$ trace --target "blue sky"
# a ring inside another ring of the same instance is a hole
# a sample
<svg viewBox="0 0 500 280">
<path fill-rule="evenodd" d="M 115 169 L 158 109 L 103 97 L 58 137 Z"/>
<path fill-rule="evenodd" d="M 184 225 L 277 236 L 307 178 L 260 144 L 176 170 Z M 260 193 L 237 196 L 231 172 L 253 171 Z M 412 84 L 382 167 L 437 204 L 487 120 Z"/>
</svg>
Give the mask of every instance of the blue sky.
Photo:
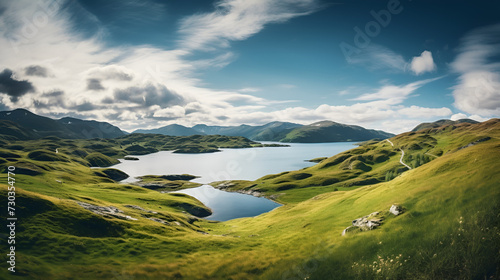
<svg viewBox="0 0 500 280">
<path fill-rule="evenodd" d="M 500 116 L 500 2 L 496 1 L 374 1 L 281 0 L 161 1 L 87 1 L 0 1 L 0 111 L 22 107 L 39 114 L 54 117 L 70 116 L 108 121 L 124 129 L 151 128 L 176 123 L 189 126 L 201 123 L 216 125 L 262 124 L 272 121 L 286 121 L 307 124 L 322 120 L 329 120 L 399 133 L 410 129 L 421 122 L 449 118 L 453 119 L 472 118 L 480 121 Z"/>
</svg>

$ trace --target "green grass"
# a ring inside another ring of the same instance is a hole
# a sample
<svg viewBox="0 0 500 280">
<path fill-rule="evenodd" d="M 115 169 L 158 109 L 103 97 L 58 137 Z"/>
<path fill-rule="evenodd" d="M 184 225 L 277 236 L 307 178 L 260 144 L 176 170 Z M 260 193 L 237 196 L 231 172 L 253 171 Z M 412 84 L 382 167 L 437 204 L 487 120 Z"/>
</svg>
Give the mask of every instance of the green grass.
<svg viewBox="0 0 500 280">
<path fill-rule="evenodd" d="M 80 163 L 77 156 L 68 154 L 69 162 L 44 162 L 27 158 L 30 144 L 24 142 L 25 150 L 11 150 L 20 157 L 7 159 L 4 165 L 22 163 L 36 165 L 43 173 L 36 176 L 16 175 L 18 217 L 20 221 L 17 236 L 16 250 L 20 278 L 29 279 L 486 279 L 499 278 L 500 250 L 500 190 L 499 186 L 500 122 L 496 120 L 476 125 L 459 125 L 454 129 L 433 129 L 399 135 L 391 139 L 395 148 L 386 141 L 370 143 L 322 161 L 314 166 L 301 170 L 266 176 L 256 181 L 235 181 L 233 189 L 249 189 L 258 190 L 284 203 L 282 207 L 256 217 L 238 219 L 225 222 L 214 222 L 193 217 L 188 210 L 204 206 L 198 201 L 184 195 L 162 193 L 132 185 L 115 183 L 94 174 L 92 169 Z M 443 154 L 416 168 L 401 173 L 392 180 L 385 182 L 385 173 L 399 169 L 400 146 L 404 148 L 408 156 L 441 150 Z M 353 232 L 341 237 L 341 232 L 355 219 L 377 211 L 386 218 L 380 228 L 365 232 Z M 84 209 L 74 201 L 80 201 L 97 205 L 117 207 L 137 221 L 99 216 Z M 402 205 L 406 210 L 401 216 L 393 216 L 387 212 L 392 204 Z M 459 149 L 486 136 L 492 139 L 467 148 Z M 6 205 L 6 185 L 2 185 L 1 205 Z M 136 205 L 157 214 L 129 208 L 124 205 Z M 0 278 L 10 279 L 5 268 L 0 273 Z M 380 183 L 358 184 L 374 178 Z M 168 223 L 164 224 L 146 218 L 162 219 Z M 6 182 L 6 174 L 1 174 L 0 182 Z M 418 143 L 421 149 L 408 149 Z M 6 244 L 2 242 L 0 249 L 4 252 Z M 358 161 L 371 168 L 367 171 Z"/>
</svg>

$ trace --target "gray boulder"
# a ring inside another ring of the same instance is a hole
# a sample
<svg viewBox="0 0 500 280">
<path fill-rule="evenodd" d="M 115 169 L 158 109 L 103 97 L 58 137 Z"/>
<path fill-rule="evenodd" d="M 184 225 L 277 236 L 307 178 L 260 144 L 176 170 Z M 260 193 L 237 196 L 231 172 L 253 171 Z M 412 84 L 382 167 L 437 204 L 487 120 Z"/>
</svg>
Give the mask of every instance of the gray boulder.
<svg viewBox="0 0 500 280">
<path fill-rule="evenodd" d="M 371 230 L 381 225 L 383 219 L 379 217 L 380 212 L 374 212 L 366 216 L 356 219 L 352 221 L 352 225 L 346 228 L 342 233 L 343 236 L 348 232 L 358 229 L 362 231 L 366 231 Z"/>
<path fill-rule="evenodd" d="M 397 216 L 401 214 L 402 212 L 403 214 L 403 208 L 400 206 L 395 204 L 390 207 L 389 212 Z"/>
</svg>

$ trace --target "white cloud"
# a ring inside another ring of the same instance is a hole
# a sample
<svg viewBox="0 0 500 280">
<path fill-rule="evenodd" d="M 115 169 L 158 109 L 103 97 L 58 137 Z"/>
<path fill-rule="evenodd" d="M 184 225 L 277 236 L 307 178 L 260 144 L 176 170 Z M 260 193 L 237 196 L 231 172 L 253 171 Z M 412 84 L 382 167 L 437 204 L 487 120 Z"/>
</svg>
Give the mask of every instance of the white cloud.
<svg viewBox="0 0 500 280">
<path fill-rule="evenodd" d="M 361 50 L 359 54 L 352 56 L 347 61 L 352 64 L 361 64 L 369 69 L 374 70 L 384 69 L 393 70 L 404 72 L 406 69 L 408 64 L 403 57 L 403 56 L 383 46 L 373 44 Z"/>
<path fill-rule="evenodd" d="M 420 56 L 414 56 L 410 64 L 410 66 L 411 70 L 417 75 L 424 74 L 422 73 L 434 71 L 437 68 L 435 64 L 432 55 L 433 54 L 429 51 L 426 50 L 422 52 Z"/>
<path fill-rule="evenodd" d="M 467 116 L 466 114 L 460 113 L 458 113 L 451 116 L 450 119 L 454 121 L 462 119 L 470 119 L 475 120 L 479 122 L 483 122 L 488 120 L 488 118 L 485 118 L 478 115 L 473 115 Z"/>
<path fill-rule="evenodd" d="M 489 120 L 489 118 L 485 118 L 481 116 L 477 115 L 471 115 L 470 114 L 469 119 L 475 120 L 479 122 L 483 122 Z"/>
<path fill-rule="evenodd" d="M 261 124 L 272 121 L 290 121 L 306 124 L 316 121 L 328 119 L 343 123 L 361 125 L 393 132 L 403 132 L 421 121 L 410 118 L 430 118 L 447 113 L 445 108 L 406 108 L 402 103 L 424 85 L 440 78 L 423 80 L 401 85 L 386 84 L 372 91 L 361 90 L 368 93 L 359 96 L 352 105 L 340 105 L 324 104 L 310 108 L 298 106 L 277 109 L 270 105 L 290 102 L 294 100 L 275 101 L 251 95 L 258 88 L 246 88 L 238 90 L 210 89 L 199 78 L 198 72 L 225 66 L 235 58 L 228 50 L 208 59 L 198 60 L 189 59 L 195 50 L 216 46 L 227 46 L 231 40 L 243 40 L 261 30 L 269 23 L 286 21 L 290 18 L 310 13 L 315 9 L 314 0 L 290 0 L 282 1 L 260 0 L 225 0 L 218 3 L 216 12 L 192 16 L 182 22 L 181 32 L 183 36 L 180 49 L 165 50 L 149 46 L 108 47 L 100 41 L 101 32 L 90 38 L 84 38 L 68 29 L 70 15 L 62 10 L 48 17 L 47 22 L 36 27 L 36 32 L 28 36 L 24 36 L 25 23 L 16 21 L 16 17 L 32 19 L 40 8 L 31 1 L 7 1 L 8 9 L 0 19 L 0 46 L 6 46 L 0 53 L 0 63 L 10 68 L 22 79 L 27 79 L 35 85 L 37 92 L 22 96 L 16 104 L 4 95 L 0 94 L 1 105 L 11 108 L 18 107 L 30 108 L 36 113 L 61 116 L 69 114 L 109 121 L 129 131 L 142 127 L 155 127 L 172 123 L 191 125 L 198 123 L 231 125 L 248 124 Z M 374 55 L 388 69 L 404 69 L 404 60 L 386 51 L 385 55 Z M 25 68 L 35 64 L 47 69 L 48 77 L 23 75 Z M 102 86 L 99 91 L 88 91 L 88 79 L 97 79 Z M 295 85 L 284 84 L 272 86 L 276 88 L 293 89 Z M 361 92 L 359 88 L 348 88 L 351 94 Z"/>
<path fill-rule="evenodd" d="M 443 77 L 439 77 L 435 78 L 427 79 L 411 83 L 402 86 L 390 85 L 384 85 L 374 93 L 370 93 L 364 94 L 352 100 L 368 101 L 373 100 L 384 100 L 390 104 L 396 104 L 400 103 L 407 98 L 418 89 L 423 86 L 429 83 L 437 80 Z"/>
<path fill-rule="evenodd" d="M 153 116 L 156 117 L 160 118 L 177 119 L 185 116 L 185 108 L 177 105 L 170 107 L 161 109 L 159 106 L 155 108 L 153 108 L 154 112 Z"/>
<path fill-rule="evenodd" d="M 268 23 L 281 23 L 298 16 L 307 15 L 315 11 L 317 7 L 316 0 L 284 0 L 280 1 L 266 0 L 224 0 L 217 2 L 215 12 L 198 14 L 190 16 L 184 19 L 181 24 L 180 33 L 184 36 L 180 43 L 182 48 L 193 50 L 201 50 L 212 49 L 215 47 L 228 47 L 230 42 L 244 40 L 261 31 Z"/>
<path fill-rule="evenodd" d="M 465 114 L 461 113 L 456 113 L 458 114 L 454 114 L 449 118 L 454 121 L 462 119 L 466 119 L 469 117 Z"/>
<path fill-rule="evenodd" d="M 459 54 L 452 64 L 452 70 L 459 74 L 458 83 L 454 88 L 453 94 L 455 101 L 454 105 L 459 109 L 469 114 L 487 116 L 500 116 L 500 63 L 491 61 L 500 55 L 500 24 L 498 24 L 474 30 L 463 38 Z"/>
<path fill-rule="evenodd" d="M 0 19 L 0 44 L 2 48 L 0 59 L 2 66 L 11 68 L 19 79 L 27 79 L 35 85 L 37 92 L 22 96 L 16 104 L 0 93 L 3 106 L 9 108 L 23 107 L 29 108 L 36 113 L 56 116 L 69 115 L 107 120 L 132 131 L 138 124 L 138 118 L 143 125 L 156 122 L 157 115 L 163 118 L 183 116 L 180 107 L 169 108 L 173 105 L 185 106 L 186 122 L 204 120 L 219 122 L 224 119 L 223 115 L 237 114 L 242 107 L 249 111 L 248 105 L 255 105 L 252 110 L 262 109 L 264 104 L 271 104 L 285 101 L 274 101 L 250 95 L 256 88 L 239 91 L 209 89 L 196 77 L 199 71 L 225 66 L 235 58 L 231 52 L 225 52 L 208 59 L 194 60 L 186 58 L 192 53 L 185 49 L 164 50 L 149 46 L 107 47 L 100 39 L 105 32 L 100 31 L 90 38 L 81 36 L 72 30 L 69 9 L 61 9 L 57 1 L 49 2 L 50 7 L 45 7 L 42 2 L 24 1 L 10 1 L 5 3 L 6 10 Z M 233 16 L 245 11 L 251 11 L 252 15 L 249 21 L 243 20 L 242 24 L 249 24 L 259 17 L 259 10 L 267 17 L 273 17 L 269 12 L 279 12 L 279 17 L 283 20 L 311 12 L 310 8 L 314 6 L 312 1 L 291 1 L 280 3 L 269 1 L 227 1 L 222 4 L 232 16 L 223 22 L 234 20 Z M 33 66 L 43 67 L 51 75 L 41 76 L 25 76 L 25 68 Z M 157 104 L 159 112 L 155 116 L 151 107 L 151 99 L 166 102 Z M 279 21 L 269 19 L 257 22 L 257 30 L 261 30 L 265 24 Z M 248 34 L 238 38 L 214 36 L 225 40 L 242 39 L 253 34 Z M 170 102 L 168 96 L 177 98 L 179 102 Z M 58 96 L 47 95 L 52 92 L 61 92 Z M 262 10 L 264 6 L 271 7 L 273 11 Z M 135 101 L 131 103 L 122 101 L 126 99 Z M 79 5 L 76 1 L 67 5 Z M 121 99 L 117 100 L 117 91 Z M 251 10 L 255 6 L 259 9 Z M 217 15 L 215 21 L 220 20 Z"/>
<path fill-rule="evenodd" d="M 247 87 L 249 88 L 243 88 L 238 90 L 238 92 L 258 92 L 262 90 L 258 88 Z"/>
<path fill-rule="evenodd" d="M 419 118 L 440 117 L 446 117 L 451 115 L 452 111 L 448 108 L 444 107 L 440 108 L 428 108 L 416 106 L 412 105 L 412 106 L 398 110 L 398 113 L 412 118 Z"/>
<path fill-rule="evenodd" d="M 403 56 L 388 48 L 380 45 L 372 44 L 371 45 L 361 50 L 360 54 L 353 55 L 349 57 L 348 62 L 352 64 L 360 64 L 371 70 L 387 70 L 401 72 L 411 71 L 417 75 L 433 71 L 437 68 L 434 62 L 431 52 L 426 50 L 423 51 L 420 56 L 416 56 L 411 59 L 411 61 L 407 61 Z"/>
<path fill-rule="evenodd" d="M 379 129 L 395 133 L 400 133 L 410 130 L 423 121 L 432 121 L 439 117 L 440 118 L 450 116 L 452 113 L 450 109 L 445 107 L 439 108 L 430 108 L 415 106 L 406 107 L 402 103 L 413 93 L 419 88 L 426 84 L 441 78 L 423 80 L 404 85 L 385 85 L 374 91 L 375 93 L 363 95 L 356 101 L 363 101 L 350 105 L 335 105 L 323 104 L 315 108 L 295 107 L 291 107 L 271 112 L 260 112 L 250 113 L 247 111 L 235 111 L 230 114 L 232 120 L 244 121 L 249 124 L 261 124 L 268 121 L 287 121 L 305 124 L 323 120 L 333 120 L 341 123 L 361 125 L 370 128 Z"/>
</svg>

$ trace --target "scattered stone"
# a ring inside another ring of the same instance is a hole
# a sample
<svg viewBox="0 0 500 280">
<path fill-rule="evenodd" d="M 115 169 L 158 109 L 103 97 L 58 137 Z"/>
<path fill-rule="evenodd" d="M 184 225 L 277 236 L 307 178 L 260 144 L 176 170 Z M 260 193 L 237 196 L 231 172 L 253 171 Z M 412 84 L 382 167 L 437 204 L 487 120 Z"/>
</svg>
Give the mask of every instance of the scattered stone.
<svg viewBox="0 0 500 280">
<path fill-rule="evenodd" d="M 237 192 L 239 193 L 251 195 L 257 197 L 261 197 L 262 195 L 262 193 L 258 191 L 254 190 L 238 190 Z"/>
<path fill-rule="evenodd" d="M 263 196 L 262 192 L 255 190 L 250 189 L 248 190 L 227 190 L 227 189 L 235 186 L 238 185 L 230 181 L 225 181 L 213 187 L 221 190 L 232 192 L 234 192 L 251 195 L 256 197 L 260 197 Z M 253 184 L 253 185 L 247 187 L 247 188 L 251 188 L 257 186 L 257 184 Z"/>
<path fill-rule="evenodd" d="M 353 226 L 351 226 L 347 227 L 347 228 L 343 230 L 342 235 L 343 236 L 353 228 Z"/>
<path fill-rule="evenodd" d="M 403 208 L 400 206 L 395 204 L 390 207 L 389 212 L 397 216 L 401 214 L 403 212 Z"/>
<path fill-rule="evenodd" d="M 147 217 L 145 218 L 156 222 L 157 222 L 161 223 L 165 225 L 171 225 L 168 222 L 162 219 L 151 217 Z"/>
<path fill-rule="evenodd" d="M 221 189 L 222 190 L 232 187 L 233 187 L 237 184 L 235 184 L 229 181 L 225 181 L 227 182 L 223 182 L 216 186 L 217 189 Z"/>
<path fill-rule="evenodd" d="M 356 219 L 352 221 L 352 225 L 343 230 L 342 235 L 343 236 L 347 233 L 354 230 L 358 229 L 362 231 L 366 231 L 371 230 L 377 227 L 382 223 L 383 219 L 377 216 L 381 213 L 377 212 L 374 212 L 366 216 Z"/>
<path fill-rule="evenodd" d="M 149 210 L 147 210 L 139 206 L 135 205 L 125 205 L 125 207 L 126 207 L 138 210 L 143 211 L 148 213 L 157 214 L 157 212 Z"/>
<path fill-rule="evenodd" d="M 139 219 L 135 218 L 134 218 L 130 216 L 125 216 L 125 219 L 130 220 L 134 220 L 135 221 Z"/>
<path fill-rule="evenodd" d="M 81 206 L 85 209 L 90 211 L 96 214 L 109 217 L 113 217 L 126 220 L 137 220 L 137 219 L 127 215 L 121 214 L 124 212 L 123 211 L 115 207 L 111 206 L 105 207 L 107 206 L 99 206 L 83 202 L 77 202 L 77 204 Z"/>
<path fill-rule="evenodd" d="M 458 150 L 464 149 L 475 145 L 485 141 L 487 141 L 491 139 L 492 138 L 488 136 L 483 138 L 482 138 L 476 141 L 472 142 L 465 146 L 459 148 Z"/>
</svg>

